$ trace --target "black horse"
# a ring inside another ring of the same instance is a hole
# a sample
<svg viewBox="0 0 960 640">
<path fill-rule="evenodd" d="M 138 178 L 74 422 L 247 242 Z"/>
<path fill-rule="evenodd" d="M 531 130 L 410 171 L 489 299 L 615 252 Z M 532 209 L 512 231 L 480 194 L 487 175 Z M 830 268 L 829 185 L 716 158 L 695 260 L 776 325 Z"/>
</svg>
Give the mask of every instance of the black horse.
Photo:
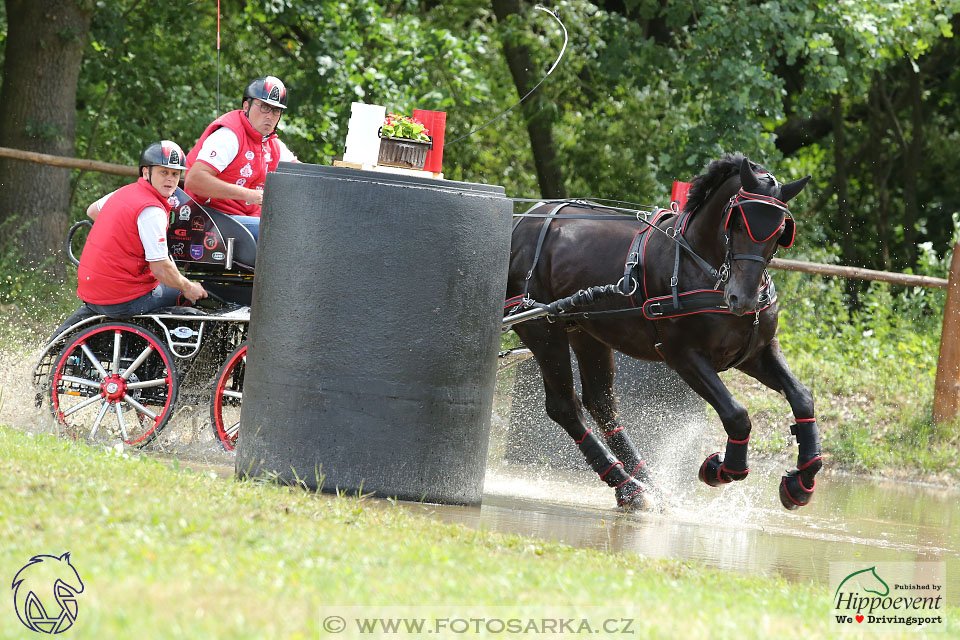
<svg viewBox="0 0 960 640">
<path fill-rule="evenodd" d="M 783 476 L 779 488 L 782 505 L 791 510 L 809 503 L 822 462 L 812 394 L 789 370 L 777 340 L 778 308 L 774 286 L 765 269 L 778 247 L 792 245 L 795 227 L 785 203 L 800 193 L 810 176 L 785 185 L 740 154 L 728 154 L 708 164 L 705 172 L 693 180 L 684 210 L 658 210 L 648 226 L 630 218 L 618 222 L 594 207 L 572 204 L 561 208 L 542 204 L 529 213 L 557 214 L 556 219 L 525 217 L 514 227 L 507 294 L 510 298 L 554 301 L 609 282 L 604 300 L 594 300 L 586 312 L 572 312 L 516 324 L 514 329 L 538 362 L 545 385 L 547 414 L 568 432 L 602 480 L 615 489 L 618 505 L 626 509 L 649 507 L 643 488 L 651 480 L 639 454 L 619 423 L 612 389 L 614 349 L 639 359 L 665 362 L 717 411 L 728 437 L 725 454 L 711 454 L 700 467 L 699 478 L 712 487 L 747 478 L 747 447 L 752 426 L 748 413 L 725 388 L 717 373 L 734 367 L 786 396 L 797 422 L 791 429 L 799 444 L 797 467 Z M 579 360 L 583 404 L 575 395 L 569 352 L 571 347 Z M 590 412 L 603 434 L 587 429 L 583 407 Z"/>
</svg>

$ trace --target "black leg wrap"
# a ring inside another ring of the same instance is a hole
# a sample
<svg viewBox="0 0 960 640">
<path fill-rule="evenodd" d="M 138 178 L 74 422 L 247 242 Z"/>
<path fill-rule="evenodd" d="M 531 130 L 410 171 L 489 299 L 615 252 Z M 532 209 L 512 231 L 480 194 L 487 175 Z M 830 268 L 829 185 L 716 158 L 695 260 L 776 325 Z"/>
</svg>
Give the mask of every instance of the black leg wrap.
<svg viewBox="0 0 960 640">
<path fill-rule="evenodd" d="M 649 482 L 650 480 L 643 462 L 632 442 L 624 431 L 621 429 L 605 436 L 605 440 L 612 453 L 622 462 L 626 473 L 635 477 L 642 482 Z"/>
<path fill-rule="evenodd" d="M 635 508 L 646 508 L 646 502 L 643 496 L 643 489 L 639 482 L 626 472 L 622 462 L 612 455 L 600 438 L 592 432 L 588 432 L 581 441 L 577 443 L 591 467 L 607 484 L 615 489 L 618 506 L 626 509 Z"/>
<path fill-rule="evenodd" d="M 721 466 L 721 474 L 734 481 L 739 481 L 745 479 L 750 471 L 747 463 L 748 437 L 741 441 L 735 441 L 728 438 L 725 452 L 725 456 Z"/>
<path fill-rule="evenodd" d="M 799 451 L 796 469 L 790 471 L 782 477 L 779 488 L 779 494 L 782 505 L 790 511 L 806 505 L 811 501 L 816 484 L 815 476 L 822 467 L 822 456 L 817 426 L 814 420 L 798 420 L 798 423 L 791 427 L 791 433 L 797 437 Z"/>
</svg>

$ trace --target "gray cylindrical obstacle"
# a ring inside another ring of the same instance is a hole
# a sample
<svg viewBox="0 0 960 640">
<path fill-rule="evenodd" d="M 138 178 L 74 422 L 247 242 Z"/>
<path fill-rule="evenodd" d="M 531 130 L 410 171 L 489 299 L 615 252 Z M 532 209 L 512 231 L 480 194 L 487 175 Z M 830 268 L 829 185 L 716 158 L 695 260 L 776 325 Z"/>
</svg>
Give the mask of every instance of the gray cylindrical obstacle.
<svg viewBox="0 0 960 640">
<path fill-rule="evenodd" d="M 275 476 L 282 482 L 303 482 L 310 487 L 454 504 L 479 504 L 482 495 L 510 241 L 511 204 L 501 187 L 409 177 L 340 168 L 285 163 L 268 176 L 258 251 L 236 467 L 238 476 Z"/>
</svg>

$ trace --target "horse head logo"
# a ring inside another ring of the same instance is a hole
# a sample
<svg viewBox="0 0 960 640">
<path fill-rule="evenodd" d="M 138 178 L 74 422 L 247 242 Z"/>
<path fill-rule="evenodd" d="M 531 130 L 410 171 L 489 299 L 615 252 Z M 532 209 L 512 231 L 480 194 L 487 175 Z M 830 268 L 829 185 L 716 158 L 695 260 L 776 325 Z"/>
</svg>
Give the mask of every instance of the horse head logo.
<svg viewBox="0 0 960 640">
<path fill-rule="evenodd" d="M 39 555 L 31 558 L 29 563 L 19 570 L 14 579 L 12 585 L 17 615 L 22 623 L 28 628 L 39 633 L 52 634 L 61 633 L 72 626 L 76 618 L 78 609 L 76 596 L 84 591 L 84 585 L 77 572 L 70 562 L 70 555 L 68 551 L 61 556 Z"/>
<path fill-rule="evenodd" d="M 851 583 L 847 588 L 852 591 L 861 591 L 874 594 L 883 597 L 889 595 L 890 591 L 889 587 L 885 581 L 876 573 L 876 567 L 872 567 L 849 574 L 846 578 L 845 577 L 836 590 L 834 598 L 836 599 L 842 587 L 849 582 Z"/>
</svg>

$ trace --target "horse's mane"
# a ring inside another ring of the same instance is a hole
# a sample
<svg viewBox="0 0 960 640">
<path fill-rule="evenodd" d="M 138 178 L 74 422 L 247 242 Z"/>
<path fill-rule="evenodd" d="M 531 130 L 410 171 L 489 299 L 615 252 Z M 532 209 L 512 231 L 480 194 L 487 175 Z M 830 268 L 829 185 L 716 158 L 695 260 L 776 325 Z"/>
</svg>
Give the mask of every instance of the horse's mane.
<svg viewBox="0 0 960 640">
<path fill-rule="evenodd" d="M 738 174 L 744 155 L 738 152 L 724 154 L 719 158 L 711 161 L 707 166 L 704 173 L 693 178 L 684 210 L 693 213 L 704 204 L 717 188 L 731 177 Z M 750 165 L 754 173 L 766 172 L 765 168 L 751 161 Z"/>
</svg>

